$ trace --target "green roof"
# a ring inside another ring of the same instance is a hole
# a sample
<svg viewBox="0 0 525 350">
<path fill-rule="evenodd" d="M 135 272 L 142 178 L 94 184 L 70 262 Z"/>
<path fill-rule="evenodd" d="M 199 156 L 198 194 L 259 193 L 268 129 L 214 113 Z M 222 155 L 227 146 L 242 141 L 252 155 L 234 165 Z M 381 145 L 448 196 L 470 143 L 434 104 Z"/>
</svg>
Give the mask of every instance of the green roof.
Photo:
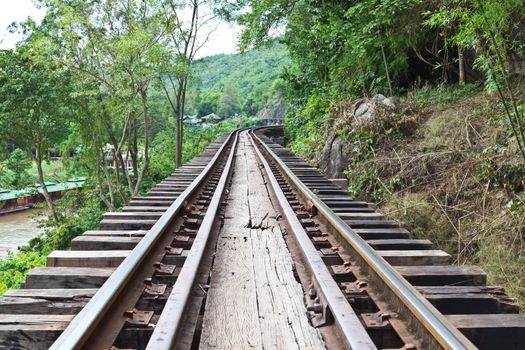
<svg viewBox="0 0 525 350">
<path fill-rule="evenodd" d="M 16 190 L 8 191 L 4 190 L 0 191 L 0 201 L 5 201 L 14 199 L 18 198 L 29 197 L 35 194 L 35 190 L 39 193 L 43 192 L 40 186 L 33 186 L 28 188 L 20 190 Z M 51 182 L 44 182 L 48 188 L 48 192 L 51 193 L 74 189 L 77 188 L 82 188 L 85 181 L 85 177 L 84 179 L 78 179 L 68 180 L 67 182 L 63 183 L 56 184 Z"/>
</svg>

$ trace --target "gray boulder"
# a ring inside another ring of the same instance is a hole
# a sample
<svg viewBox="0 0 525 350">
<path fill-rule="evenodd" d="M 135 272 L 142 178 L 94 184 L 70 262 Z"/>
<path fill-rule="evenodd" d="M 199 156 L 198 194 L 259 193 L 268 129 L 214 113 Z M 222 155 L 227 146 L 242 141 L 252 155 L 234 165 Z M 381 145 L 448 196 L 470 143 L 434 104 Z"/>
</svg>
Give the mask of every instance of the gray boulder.
<svg viewBox="0 0 525 350">
<path fill-rule="evenodd" d="M 380 109 L 389 109 L 394 110 L 399 107 L 399 102 L 394 98 L 388 98 L 383 95 L 379 94 L 374 96 L 370 99 L 360 99 L 355 102 L 351 107 L 352 126 L 355 128 L 361 128 L 368 125 L 374 121 L 377 114 L 376 112 Z"/>
<path fill-rule="evenodd" d="M 334 133 L 328 137 L 328 139 L 323 149 L 321 158 L 319 162 L 318 167 L 330 178 L 344 178 L 344 172 L 348 167 L 351 162 L 351 145 L 347 142 L 342 141 L 338 135 Z"/>
</svg>

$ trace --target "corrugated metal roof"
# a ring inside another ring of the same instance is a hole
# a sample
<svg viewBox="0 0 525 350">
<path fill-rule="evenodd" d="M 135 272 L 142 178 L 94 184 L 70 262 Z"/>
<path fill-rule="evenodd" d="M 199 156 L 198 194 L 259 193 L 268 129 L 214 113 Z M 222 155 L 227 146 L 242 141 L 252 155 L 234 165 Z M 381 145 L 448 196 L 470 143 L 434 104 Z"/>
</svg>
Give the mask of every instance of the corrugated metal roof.
<svg viewBox="0 0 525 350">
<path fill-rule="evenodd" d="M 42 190 L 40 186 L 34 186 L 21 190 L 16 190 L 10 191 L 4 190 L 0 190 L 0 201 L 5 201 L 14 199 L 18 198 L 29 197 L 37 193 L 35 192 L 42 193 Z M 78 179 L 71 179 L 66 182 L 57 184 L 52 182 L 45 182 L 48 189 L 48 192 L 52 193 L 57 192 L 78 188 L 82 188 L 86 178 L 80 178 Z"/>
</svg>

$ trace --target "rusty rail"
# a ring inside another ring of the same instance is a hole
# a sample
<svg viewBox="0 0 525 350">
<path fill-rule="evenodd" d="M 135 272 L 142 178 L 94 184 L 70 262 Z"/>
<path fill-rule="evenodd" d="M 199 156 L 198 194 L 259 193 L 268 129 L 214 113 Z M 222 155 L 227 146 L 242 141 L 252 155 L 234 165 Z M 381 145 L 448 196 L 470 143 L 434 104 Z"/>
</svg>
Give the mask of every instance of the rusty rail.
<svg viewBox="0 0 525 350">
<path fill-rule="evenodd" d="M 144 259 L 157 243 L 163 234 L 191 196 L 202 184 L 217 164 L 226 147 L 232 138 L 237 132 L 232 132 L 212 159 L 202 171 L 182 193 L 135 247 L 127 258 L 116 269 L 88 303 L 74 318 L 50 349 L 60 350 L 69 349 L 77 349 L 86 345 L 97 326 L 105 316 L 112 305 L 118 301 L 119 297 L 134 274 L 139 268 Z"/>
<path fill-rule="evenodd" d="M 272 149 L 265 144 L 254 132 L 253 137 L 262 147 L 272 160 L 301 194 L 317 208 L 318 212 L 343 238 L 381 279 L 411 313 L 438 344 L 445 349 L 477 349 L 474 345 L 458 330 L 428 301 L 403 277 L 387 262 L 378 254 L 357 234 L 296 176 Z"/>
<path fill-rule="evenodd" d="M 230 175 L 238 137 L 237 133 L 225 167 L 202 222 L 186 260 L 157 323 L 146 349 L 157 350 L 168 350 L 174 348 L 176 342 L 177 334 L 182 324 L 184 317 L 184 313 L 194 285 L 198 271 L 208 243 L 214 222 L 216 218 L 220 203 Z"/>
<path fill-rule="evenodd" d="M 317 311 L 324 316 L 319 326 L 323 325 L 333 318 L 338 326 L 338 330 L 342 338 L 345 342 L 345 348 L 358 350 L 365 349 L 377 349 L 372 340 L 368 334 L 337 284 L 331 275 L 327 267 L 312 243 L 284 194 L 270 168 L 270 166 L 257 146 L 252 132 L 250 139 L 261 162 L 284 215 L 302 251 L 303 256 L 308 265 L 308 270 L 312 275 L 315 287 L 314 289 L 316 294 L 323 303 L 313 304 L 308 307 L 312 309 L 323 308 L 315 311 Z"/>
</svg>

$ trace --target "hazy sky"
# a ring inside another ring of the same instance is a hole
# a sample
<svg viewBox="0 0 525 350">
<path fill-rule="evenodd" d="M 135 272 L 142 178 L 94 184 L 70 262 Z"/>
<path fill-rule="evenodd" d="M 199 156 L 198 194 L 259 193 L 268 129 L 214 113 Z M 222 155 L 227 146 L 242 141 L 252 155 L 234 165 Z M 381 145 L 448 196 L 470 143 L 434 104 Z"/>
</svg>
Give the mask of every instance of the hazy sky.
<svg viewBox="0 0 525 350">
<path fill-rule="evenodd" d="M 32 0 L 0 0 L 0 49 L 13 48 L 18 40 L 22 39 L 22 35 L 10 33 L 6 28 L 13 22 L 26 20 L 29 16 L 38 22 L 44 17 L 45 11 L 40 9 L 36 8 Z M 221 22 L 216 30 L 212 34 L 206 45 L 201 48 L 197 55 L 199 57 L 203 57 L 216 54 L 225 53 L 232 53 L 236 52 L 237 35 L 240 31 L 239 26 Z"/>
</svg>

